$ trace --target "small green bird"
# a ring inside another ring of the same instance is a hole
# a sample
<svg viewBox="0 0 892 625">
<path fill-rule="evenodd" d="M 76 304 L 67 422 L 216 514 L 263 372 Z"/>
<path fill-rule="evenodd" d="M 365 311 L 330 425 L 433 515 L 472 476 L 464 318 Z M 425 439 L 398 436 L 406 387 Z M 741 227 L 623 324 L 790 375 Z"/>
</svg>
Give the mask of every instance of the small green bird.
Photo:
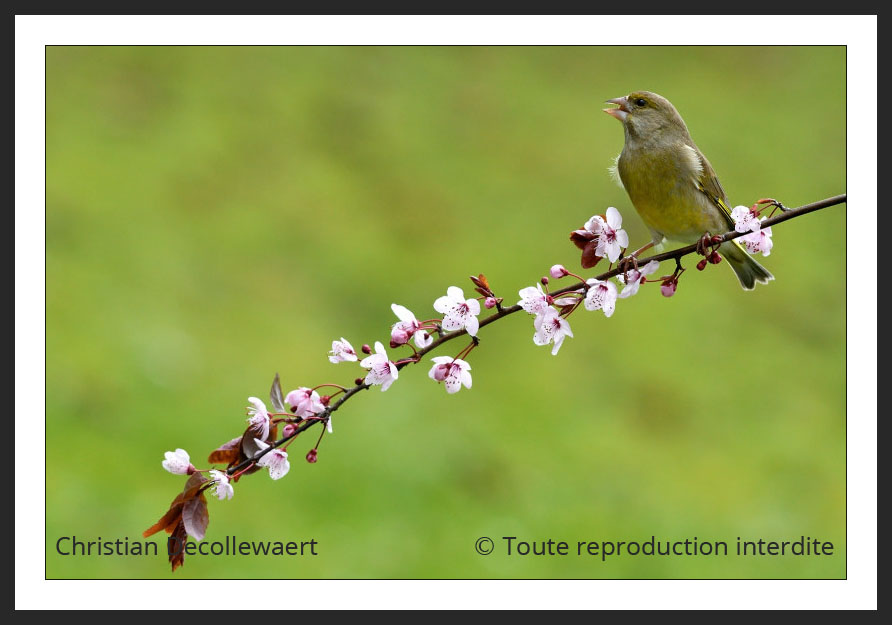
<svg viewBox="0 0 892 625">
<path fill-rule="evenodd" d="M 624 124 L 625 145 L 617 159 L 615 171 L 638 213 L 651 232 L 653 242 L 636 251 L 635 255 L 667 239 L 687 244 L 696 243 L 705 233 L 718 234 L 735 229 L 726 195 L 710 163 L 696 146 L 683 120 L 673 105 L 664 97 L 648 91 L 636 91 L 625 97 L 606 100 L 618 107 L 603 110 Z M 719 250 L 734 271 L 744 289 L 751 290 L 757 283 L 765 283 L 774 279 L 771 273 L 754 260 L 736 239 L 722 244 Z"/>
</svg>

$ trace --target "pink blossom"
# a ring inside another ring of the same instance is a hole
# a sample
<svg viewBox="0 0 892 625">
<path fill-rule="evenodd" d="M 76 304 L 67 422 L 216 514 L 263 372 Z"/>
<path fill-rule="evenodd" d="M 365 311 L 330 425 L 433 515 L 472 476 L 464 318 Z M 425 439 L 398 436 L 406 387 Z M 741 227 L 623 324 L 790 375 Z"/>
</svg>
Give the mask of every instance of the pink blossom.
<svg viewBox="0 0 892 625">
<path fill-rule="evenodd" d="M 466 361 L 459 359 L 454 359 L 448 356 L 439 356 L 432 359 L 435 364 L 429 372 L 429 377 L 437 381 L 443 381 L 446 388 L 447 392 L 451 394 L 459 391 L 463 385 L 470 390 L 472 383 L 470 371 L 471 367 Z"/>
<path fill-rule="evenodd" d="M 518 303 L 522 308 L 526 312 L 533 315 L 541 315 L 549 308 L 550 304 L 549 296 L 544 291 L 541 284 L 538 284 L 534 287 L 527 287 L 518 291 L 521 299 Z"/>
<path fill-rule="evenodd" d="M 560 316 L 556 309 L 548 307 L 542 315 L 537 315 L 534 322 L 535 332 L 533 339 L 536 345 L 546 345 L 553 341 L 552 355 L 556 355 L 560 348 L 565 337 L 568 336 L 573 337 L 573 335 L 568 321 Z"/>
<path fill-rule="evenodd" d="M 606 214 L 606 220 L 599 216 L 594 216 L 585 225 L 585 229 L 598 235 L 598 241 L 596 255 L 602 257 L 608 257 L 611 263 L 616 261 L 622 250 L 630 245 L 626 231 L 621 228 L 622 218 L 618 210 L 613 207 L 608 207 Z"/>
<path fill-rule="evenodd" d="M 230 499 L 234 496 L 234 490 L 230 482 L 230 478 L 227 473 L 216 470 L 210 470 L 209 474 L 214 484 L 214 491 L 219 500 Z"/>
<path fill-rule="evenodd" d="M 443 329 L 449 331 L 465 329 L 470 336 L 475 336 L 479 328 L 479 321 L 476 316 L 480 314 L 480 303 L 475 299 L 465 299 L 463 291 L 458 287 L 452 286 L 447 289 L 447 295 L 437 299 L 434 304 L 434 309 L 445 316 L 442 322 Z"/>
<path fill-rule="evenodd" d="M 169 451 L 165 452 L 165 460 L 161 462 L 164 469 L 174 474 L 186 474 L 190 475 L 195 471 L 195 467 L 191 464 L 189 455 L 185 450 L 177 448 L 174 452 Z"/>
<path fill-rule="evenodd" d="M 606 317 L 610 317 L 614 313 L 617 296 L 617 288 L 612 282 L 593 279 L 586 280 L 589 287 L 585 298 L 584 305 L 586 309 L 592 311 L 602 309 Z"/>
<path fill-rule="evenodd" d="M 622 273 L 617 276 L 617 279 L 624 284 L 623 290 L 618 295 L 619 298 L 626 298 L 637 294 L 639 287 L 645 276 L 652 274 L 658 270 L 659 266 L 659 261 L 651 261 L 637 270 L 633 269 L 628 272 L 625 278 Z"/>
<path fill-rule="evenodd" d="M 557 264 L 550 267 L 550 274 L 552 278 L 559 279 L 570 274 L 563 265 Z"/>
<path fill-rule="evenodd" d="M 769 256 L 773 246 L 772 235 L 772 230 L 770 226 L 765 228 L 760 229 L 740 238 L 750 254 L 760 253 L 764 256 Z"/>
<path fill-rule="evenodd" d="M 270 422 L 269 415 L 264 403 L 258 398 L 249 396 L 248 401 L 253 405 L 248 407 L 248 422 L 262 434 L 261 438 L 264 440 L 268 437 Z"/>
<path fill-rule="evenodd" d="M 391 348 L 407 343 L 410 337 L 414 337 L 414 341 L 419 348 L 424 348 L 432 344 L 433 338 L 422 326 L 413 313 L 403 306 L 394 303 L 391 307 L 393 311 L 400 320 L 400 321 L 392 326 L 391 341 Z"/>
<path fill-rule="evenodd" d="M 398 370 L 394 362 L 390 361 L 384 348 L 380 342 L 375 342 L 375 353 L 367 357 L 360 362 L 360 366 L 370 370 L 364 379 L 364 383 L 372 385 L 381 385 L 381 390 L 385 392 L 398 377 Z"/>
<path fill-rule="evenodd" d="M 277 480 L 284 476 L 290 469 L 290 464 L 288 460 L 288 455 L 286 451 L 277 448 L 268 452 L 261 458 L 257 462 L 257 466 L 264 467 L 268 467 L 270 476 L 273 480 Z M 269 445 L 259 440 L 255 440 L 261 451 L 269 448 Z"/>
<path fill-rule="evenodd" d="M 761 226 L 758 215 L 752 211 L 749 207 L 743 206 L 736 206 L 731 213 L 731 217 L 735 224 L 735 230 L 740 233 L 753 232 L 758 232 Z"/>
<path fill-rule="evenodd" d="M 356 352 L 350 343 L 342 337 L 339 341 L 333 341 L 329 357 L 330 362 L 337 363 L 347 361 L 357 361 L 358 359 Z"/>
<path fill-rule="evenodd" d="M 292 412 L 302 418 L 309 418 L 324 411 L 325 407 L 321 401 L 319 394 L 316 391 L 306 387 L 301 387 L 288 393 L 284 400 L 293 408 Z"/>
</svg>

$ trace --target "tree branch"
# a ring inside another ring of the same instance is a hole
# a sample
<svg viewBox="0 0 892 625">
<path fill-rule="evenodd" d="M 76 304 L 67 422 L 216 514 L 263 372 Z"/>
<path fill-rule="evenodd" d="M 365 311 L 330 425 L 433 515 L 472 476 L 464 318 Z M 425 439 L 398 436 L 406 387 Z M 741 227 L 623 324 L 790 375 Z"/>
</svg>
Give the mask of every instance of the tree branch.
<svg viewBox="0 0 892 625">
<path fill-rule="evenodd" d="M 311 420 L 307 420 L 295 429 L 290 436 L 280 439 L 253 457 L 229 468 L 226 473 L 232 475 L 246 468 L 274 449 L 277 448 L 318 423 L 323 423 L 346 402 L 360 391 L 370 388 L 370 384 L 360 383 L 346 391 L 344 395 Z M 847 194 L 842 194 L 786 211 L 775 217 L 762 221 L 761 227 L 766 228 L 809 213 L 846 202 Z M 413 358 L 399 363 L 396 367 L 401 370 L 409 364 L 420 362 L 423 356 L 435 350 L 443 344 L 467 334 L 466 330 L 463 329 L 441 335 L 428 346 L 417 351 Z M 679 259 L 697 251 L 699 245 L 694 244 L 641 259 L 638 263 Z M 501 307 L 493 314 L 478 323 L 481 328 L 523 309 L 519 304 L 507 307 Z M 551 292 L 553 297 L 586 288 L 586 282 L 580 282 Z M 734 231 L 723 233 L 716 241 L 717 245 L 748 234 Z M 597 276 L 595 278 L 602 281 L 623 273 L 622 267 L 618 266 Z"/>
</svg>

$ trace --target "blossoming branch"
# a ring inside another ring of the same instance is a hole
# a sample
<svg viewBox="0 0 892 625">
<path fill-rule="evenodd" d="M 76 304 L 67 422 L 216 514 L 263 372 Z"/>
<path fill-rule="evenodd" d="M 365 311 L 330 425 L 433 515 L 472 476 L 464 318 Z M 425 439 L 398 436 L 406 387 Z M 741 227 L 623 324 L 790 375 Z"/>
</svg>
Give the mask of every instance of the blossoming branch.
<svg viewBox="0 0 892 625">
<path fill-rule="evenodd" d="M 629 242 L 619 211 L 611 206 L 603 216 L 595 215 L 569 237 L 582 252 L 581 265 L 586 270 L 606 258 L 612 266 L 600 275 L 586 279 L 557 263 L 536 284 L 519 289 L 517 303 L 506 308 L 483 274 L 471 278 L 477 297 L 466 298 L 462 288 L 452 285 L 431 306 L 439 316 L 420 321 L 412 311 L 396 302 L 390 307 L 397 320 L 390 326 L 390 350 L 402 349 L 404 356 L 392 356 L 380 341 L 361 345 L 362 359 L 347 338 L 334 339 L 328 358 L 331 363 L 357 363 L 364 374 L 355 378 L 351 387 L 329 382 L 312 387 L 298 387 L 284 395 L 277 373 L 270 390 L 270 409 L 259 397 L 248 397 L 247 426 L 242 434 L 221 445 L 207 457 L 210 465 L 225 465 L 225 469 L 215 468 L 197 469 L 184 449 L 166 452 L 161 466 L 170 473 L 189 476 L 184 487 L 158 522 L 144 532 L 144 538 L 164 529 L 169 535 L 168 552 L 173 571 L 184 562 L 184 546 L 189 536 L 203 541 L 209 520 L 205 491 L 222 500 L 233 499 L 236 484 L 242 477 L 266 469 L 273 481 L 283 478 L 290 470 L 288 448 L 307 430 L 318 423 L 326 425 L 304 459 L 311 464 L 317 462 L 319 445 L 326 433 L 333 433 L 332 414 L 359 392 L 378 385 L 385 392 L 399 379 L 400 371 L 409 365 L 421 363 L 426 355 L 448 342 L 468 336 L 469 340 L 456 354 L 432 357 L 428 377 L 444 386 L 449 395 L 473 386 L 469 356 L 479 343 L 477 336 L 480 328 L 521 310 L 533 316 L 533 342 L 539 346 L 551 345 L 551 355 L 557 355 L 566 338 L 574 336 L 568 319 L 580 306 L 612 317 L 618 300 L 633 297 L 645 284 L 659 284 L 662 296 L 674 296 L 684 270 L 680 259 L 692 253 L 704 257 L 696 264 L 699 271 L 722 260 L 718 250 L 722 243 L 741 237 L 748 252 L 769 255 L 772 248 L 772 225 L 847 201 L 844 194 L 790 210 L 771 198 L 757 201 L 752 207 L 738 206 L 731 213 L 736 230 L 719 235 L 704 234 L 699 243 L 642 259 L 640 265 L 636 253 L 625 256 Z M 675 260 L 673 273 L 654 278 L 662 261 Z M 579 279 L 577 283 L 554 289 L 551 283 L 570 277 Z"/>
</svg>

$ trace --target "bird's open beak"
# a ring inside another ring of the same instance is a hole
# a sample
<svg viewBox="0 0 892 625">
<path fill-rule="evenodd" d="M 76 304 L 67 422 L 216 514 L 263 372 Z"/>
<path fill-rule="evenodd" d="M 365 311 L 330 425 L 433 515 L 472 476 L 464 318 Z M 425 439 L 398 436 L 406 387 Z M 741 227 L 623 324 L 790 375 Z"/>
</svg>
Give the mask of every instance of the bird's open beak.
<svg viewBox="0 0 892 625">
<path fill-rule="evenodd" d="M 624 97 L 611 99 L 606 101 L 607 103 L 616 104 L 619 108 L 613 108 L 603 109 L 604 112 L 623 122 L 625 121 L 630 111 L 628 107 L 628 100 Z"/>
</svg>

